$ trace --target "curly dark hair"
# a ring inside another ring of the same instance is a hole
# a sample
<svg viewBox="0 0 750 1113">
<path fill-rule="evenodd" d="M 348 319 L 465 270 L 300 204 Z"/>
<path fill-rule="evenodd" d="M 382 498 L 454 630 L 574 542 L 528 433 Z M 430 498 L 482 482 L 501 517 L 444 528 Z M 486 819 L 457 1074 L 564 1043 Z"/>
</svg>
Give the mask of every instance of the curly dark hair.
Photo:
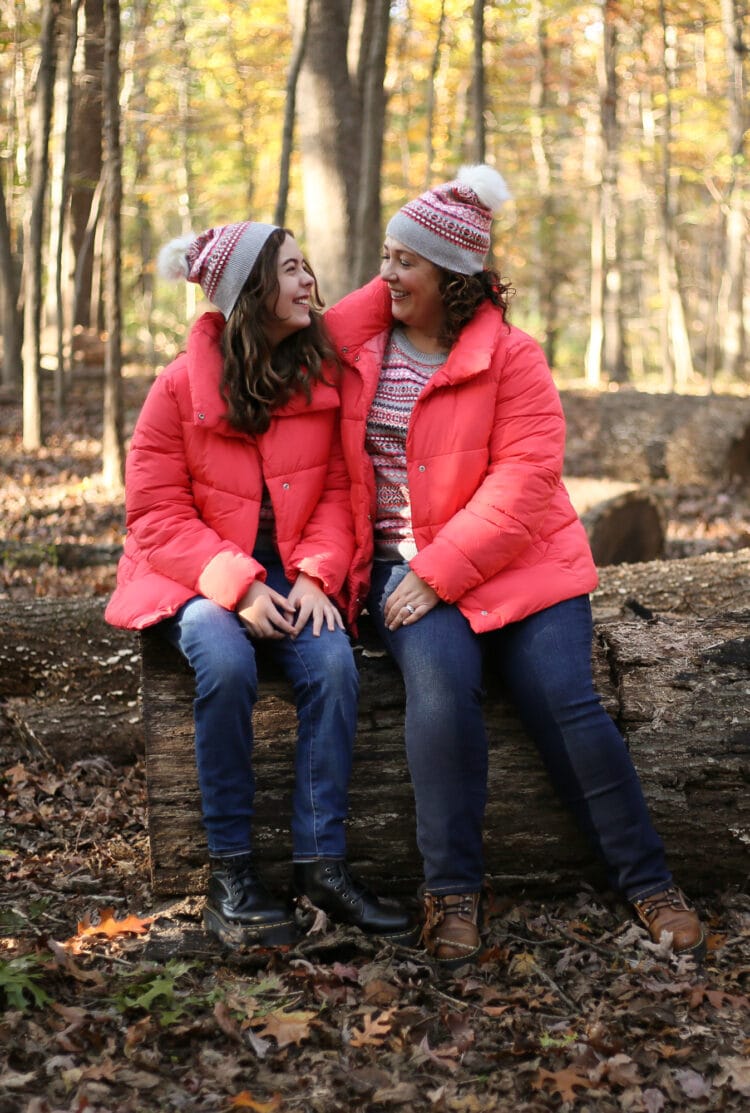
<svg viewBox="0 0 750 1113">
<path fill-rule="evenodd" d="M 220 388 L 221 395 L 227 406 L 227 419 L 233 427 L 252 434 L 263 433 L 268 429 L 273 411 L 286 403 L 299 391 L 310 401 L 312 383 L 326 380 L 322 364 L 327 360 L 337 365 L 336 354 L 326 332 L 320 312 L 323 306 L 316 281 L 311 293 L 311 324 L 287 337 L 272 350 L 264 327 L 275 320 L 273 312 L 270 308 L 279 292 L 277 265 L 279 251 L 289 231 L 280 227 L 273 231 L 266 241 L 242 289 L 224 328 L 221 340 L 224 368 Z M 311 269 L 305 260 L 305 269 L 315 278 Z"/>
<path fill-rule="evenodd" d="M 439 339 L 445 348 L 450 349 L 455 342 L 462 328 L 471 320 L 480 304 L 487 299 L 501 310 L 505 321 L 510 299 L 515 291 L 511 285 L 503 282 L 498 272 L 490 269 L 471 275 L 462 274 L 441 268 L 439 286 L 443 299 L 445 318 Z"/>
</svg>

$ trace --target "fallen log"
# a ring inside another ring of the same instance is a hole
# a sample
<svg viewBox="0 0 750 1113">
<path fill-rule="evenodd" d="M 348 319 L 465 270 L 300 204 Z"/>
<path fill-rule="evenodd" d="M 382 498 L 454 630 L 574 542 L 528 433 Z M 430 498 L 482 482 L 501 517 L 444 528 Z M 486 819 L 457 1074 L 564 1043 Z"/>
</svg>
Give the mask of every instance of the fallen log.
<svg viewBox="0 0 750 1113">
<path fill-rule="evenodd" d="M 108 626 L 103 620 L 104 600 L 97 597 L 75 597 L 0 604 L 0 621 L 4 633 L 0 645 L 0 695 L 8 721 L 30 748 L 37 747 L 64 765 L 90 755 L 103 755 L 117 765 L 130 762 L 143 752 L 143 734 L 138 702 L 140 654 L 137 640 L 132 633 Z"/>
<path fill-rule="evenodd" d="M 694 890 L 745 882 L 750 868 L 750 801 L 747 794 L 750 748 L 749 672 L 750 660 L 750 611 L 701 620 L 679 617 L 622 620 L 598 625 L 594 656 L 598 686 L 607 707 L 625 735 L 676 874 Z M 486 820 L 487 867 L 495 882 L 507 889 L 574 888 L 584 879 L 600 887 L 604 879 L 588 848 L 552 792 L 538 756 L 511 707 L 497 692 L 489 693 L 485 710 L 490 741 L 490 789 Z M 193 677 L 180 658 L 153 634 L 143 636 L 143 704 L 153 890 L 163 894 L 202 892 L 207 878 L 206 849 L 192 746 Z M 397 670 L 387 658 L 360 649 L 361 705 L 352 784 L 348 855 L 355 870 L 386 888 L 413 890 L 421 881 L 414 835 L 412 795 L 403 750 L 403 687 Z M 267 676 L 264 695 L 256 707 L 256 843 L 258 856 L 270 878 L 283 885 L 291 852 L 289 833 L 295 718 L 287 687 L 278 676 Z"/>
<path fill-rule="evenodd" d="M 141 650 L 135 634 L 108 626 L 103 620 L 104 600 L 99 597 L 40 599 L 22 603 L 0 602 L 3 637 L 0 643 L 0 701 L 19 735 L 48 752 L 53 759 L 67 765 L 83 756 L 100 755 L 117 764 L 133 761 L 145 751 L 138 701 Z M 630 564 L 600 568 L 600 586 L 591 598 L 596 623 L 636 615 L 684 614 L 708 617 L 744 606 L 750 582 L 750 548 L 730 553 L 714 553 L 678 560 Z"/>
<path fill-rule="evenodd" d="M 683 560 L 626 565 L 602 569 L 602 585 L 593 598 L 596 626 L 594 661 L 599 689 L 629 743 L 677 875 L 694 889 L 743 883 L 747 875 L 750 820 L 747 789 L 750 737 L 747 586 L 750 581 L 750 550 Z M 145 728 L 154 884 L 158 893 L 200 891 L 205 878 L 205 845 L 200 821 L 192 747 L 192 677 L 178 656 L 144 638 L 142 661 L 136 636 L 104 625 L 99 599 L 64 599 L 0 605 L 4 634 L 0 655 L 0 698 L 17 729 L 63 764 L 97 753 L 124 762 L 143 752 Z M 571 887 L 584 878 L 597 885 L 602 879 L 589 851 L 554 798 L 535 753 L 511 709 L 492 691 L 486 706 L 491 739 L 490 803 L 487 825 L 488 866 L 499 883 L 516 888 Z M 362 676 L 362 705 L 352 793 L 350 848 L 354 866 L 371 879 L 410 889 L 420 878 L 413 837 L 412 796 L 402 750 L 403 692 L 394 666 L 370 647 L 357 650 Z M 264 674 L 263 698 L 257 708 L 258 848 L 273 873 L 286 874 L 294 715 L 284 681 Z M 139 666 L 143 667 L 143 719 L 137 705 Z"/>
<path fill-rule="evenodd" d="M 660 500 L 654 492 L 638 485 L 612 480 L 587 477 L 566 477 L 565 482 L 573 504 L 585 527 L 595 561 L 598 566 L 649 561 L 661 558 L 664 553 L 666 532 L 664 511 Z"/>
<path fill-rule="evenodd" d="M 750 478 L 750 398 L 731 395 L 703 396 L 647 393 L 627 388 L 616 392 L 561 391 L 567 427 L 565 473 L 572 476 L 598 475 L 641 483 L 662 479 L 685 485 L 710 482 L 724 482 Z"/>
</svg>

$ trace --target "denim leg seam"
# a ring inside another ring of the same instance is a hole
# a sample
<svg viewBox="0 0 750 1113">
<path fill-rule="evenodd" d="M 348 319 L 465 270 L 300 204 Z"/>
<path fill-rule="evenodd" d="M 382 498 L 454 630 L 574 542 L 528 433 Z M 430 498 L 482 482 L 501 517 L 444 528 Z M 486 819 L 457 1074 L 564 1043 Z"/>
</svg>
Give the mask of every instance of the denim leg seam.
<svg viewBox="0 0 750 1113">
<path fill-rule="evenodd" d="M 626 899 L 631 903 L 643 900 L 673 886 L 673 880 L 670 875 L 669 879 L 650 886 L 634 894 L 627 894 Z"/>
<path fill-rule="evenodd" d="M 304 712 L 309 718 L 310 740 L 307 758 L 307 776 L 306 793 L 312 817 L 312 830 L 315 847 L 314 852 L 315 856 L 319 857 L 318 819 L 315 804 L 315 789 L 317 785 L 313 783 L 313 773 L 314 765 L 313 756 L 314 742 L 316 734 L 312 708 L 308 705 Z M 312 681 L 308 666 L 302 654 L 298 652 L 297 647 L 293 646 L 296 657 L 305 673 L 308 691 L 312 691 Z M 298 716 L 300 720 L 300 734 L 302 725 L 301 718 L 303 713 L 298 710 Z"/>
</svg>

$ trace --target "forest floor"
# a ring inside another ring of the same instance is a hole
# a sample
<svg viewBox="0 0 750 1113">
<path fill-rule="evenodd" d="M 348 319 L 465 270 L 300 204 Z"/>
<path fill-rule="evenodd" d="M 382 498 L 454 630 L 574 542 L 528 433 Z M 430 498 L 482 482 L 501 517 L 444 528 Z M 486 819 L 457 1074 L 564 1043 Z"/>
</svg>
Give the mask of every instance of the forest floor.
<svg viewBox="0 0 750 1113">
<path fill-rule="evenodd" d="M 198 1113 L 243 1109 L 266 1113 L 329 1113 L 388 1110 L 645 1113 L 690 1109 L 741 1113 L 750 1098 L 750 896 L 739 890 L 699 893 L 698 905 L 709 929 L 708 956 L 700 968 L 650 943 L 616 898 L 587 888 L 541 900 L 519 893 L 488 892 L 485 948 L 477 966 L 439 975 L 418 951 L 399 950 L 345 930 L 309 937 L 295 950 L 226 952 L 201 930 L 199 899 L 156 903 L 149 887 L 144 773 L 141 763 L 116 768 L 98 757 L 63 766 L 36 752 L 3 725 L 0 707 L 0 1113 L 141 1113 L 152 1110 Z M 99 482 L 98 398 L 84 389 L 76 399 L 75 416 L 54 427 L 40 453 L 21 452 L 19 408 L 0 398 L 2 538 L 39 551 L 39 563 L 5 561 L 0 567 L 0 598 L 10 602 L 51 595 L 107 595 L 114 579 L 111 561 L 66 571 L 45 558 L 46 547 L 63 542 L 113 546 L 121 541 L 122 507 L 109 499 Z M 744 489 L 667 492 L 669 556 L 750 544 L 750 491 Z M 140 405 L 146 380 L 126 378 L 129 423 Z"/>
</svg>

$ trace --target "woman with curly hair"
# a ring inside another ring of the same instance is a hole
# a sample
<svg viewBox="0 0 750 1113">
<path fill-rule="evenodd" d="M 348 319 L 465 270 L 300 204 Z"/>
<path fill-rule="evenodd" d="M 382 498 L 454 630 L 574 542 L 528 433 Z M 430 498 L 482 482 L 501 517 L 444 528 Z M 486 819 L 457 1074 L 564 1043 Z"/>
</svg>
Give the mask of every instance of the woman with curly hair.
<svg viewBox="0 0 750 1113">
<path fill-rule="evenodd" d="M 499 676 L 541 754 L 554 785 L 604 861 L 611 883 L 630 903 L 655 940 L 671 931 L 675 950 L 700 955 L 705 944 L 700 920 L 673 881 L 625 743 L 594 690 L 591 669 L 592 622 L 589 595 L 598 581 L 587 538 L 561 480 L 565 442 L 564 418 L 558 394 L 539 344 L 505 320 L 509 288 L 487 264 L 492 214 L 509 196 L 504 180 L 490 166 L 463 168 L 456 180 L 428 191 L 403 206 L 388 223 L 379 277 L 329 310 L 326 321 L 345 367 L 342 388 L 342 442 L 351 478 L 358 547 L 353 569 L 357 592 L 404 677 L 406 692 L 406 751 L 416 799 L 417 838 L 424 865 L 424 945 L 438 963 L 451 967 L 475 958 L 481 947 L 482 834 L 487 787 L 488 749 L 481 705 L 484 667 Z"/>
<path fill-rule="evenodd" d="M 203 923 L 227 945 L 294 943 L 299 934 L 291 902 L 270 893 L 258 875 L 251 849 L 254 793 L 252 713 L 258 694 L 256 648 L 261 646 L 282 665 L 293 687 L 298 717 L 292 820 L 292 892 L 338 920 L 369 933 L 397 937 L 409 927 L 409 917 L 397 906 L 383 903 L 347 871 L 344 825 L 357 713 L 358 675 L 340 611 L 347 605 L 347 578 L 355 546 L 348 483 L 340 446 L 338 368 L 321 319 L 315 279 L 291 232 L 247 220 L 173 241 L 160 254 L 159 268 L 166 277 L 196 282 L 219 311 L 202 314 L 189 333 L 186 350 L 156 378 L 138 419 L 126 462 L 127 535 L 116 588 L 105 615 L 113 625 L 140 630 L 152 626 L 185 657 L 195 673 L 195 752 L 211 869 Z"/>
</svg>

